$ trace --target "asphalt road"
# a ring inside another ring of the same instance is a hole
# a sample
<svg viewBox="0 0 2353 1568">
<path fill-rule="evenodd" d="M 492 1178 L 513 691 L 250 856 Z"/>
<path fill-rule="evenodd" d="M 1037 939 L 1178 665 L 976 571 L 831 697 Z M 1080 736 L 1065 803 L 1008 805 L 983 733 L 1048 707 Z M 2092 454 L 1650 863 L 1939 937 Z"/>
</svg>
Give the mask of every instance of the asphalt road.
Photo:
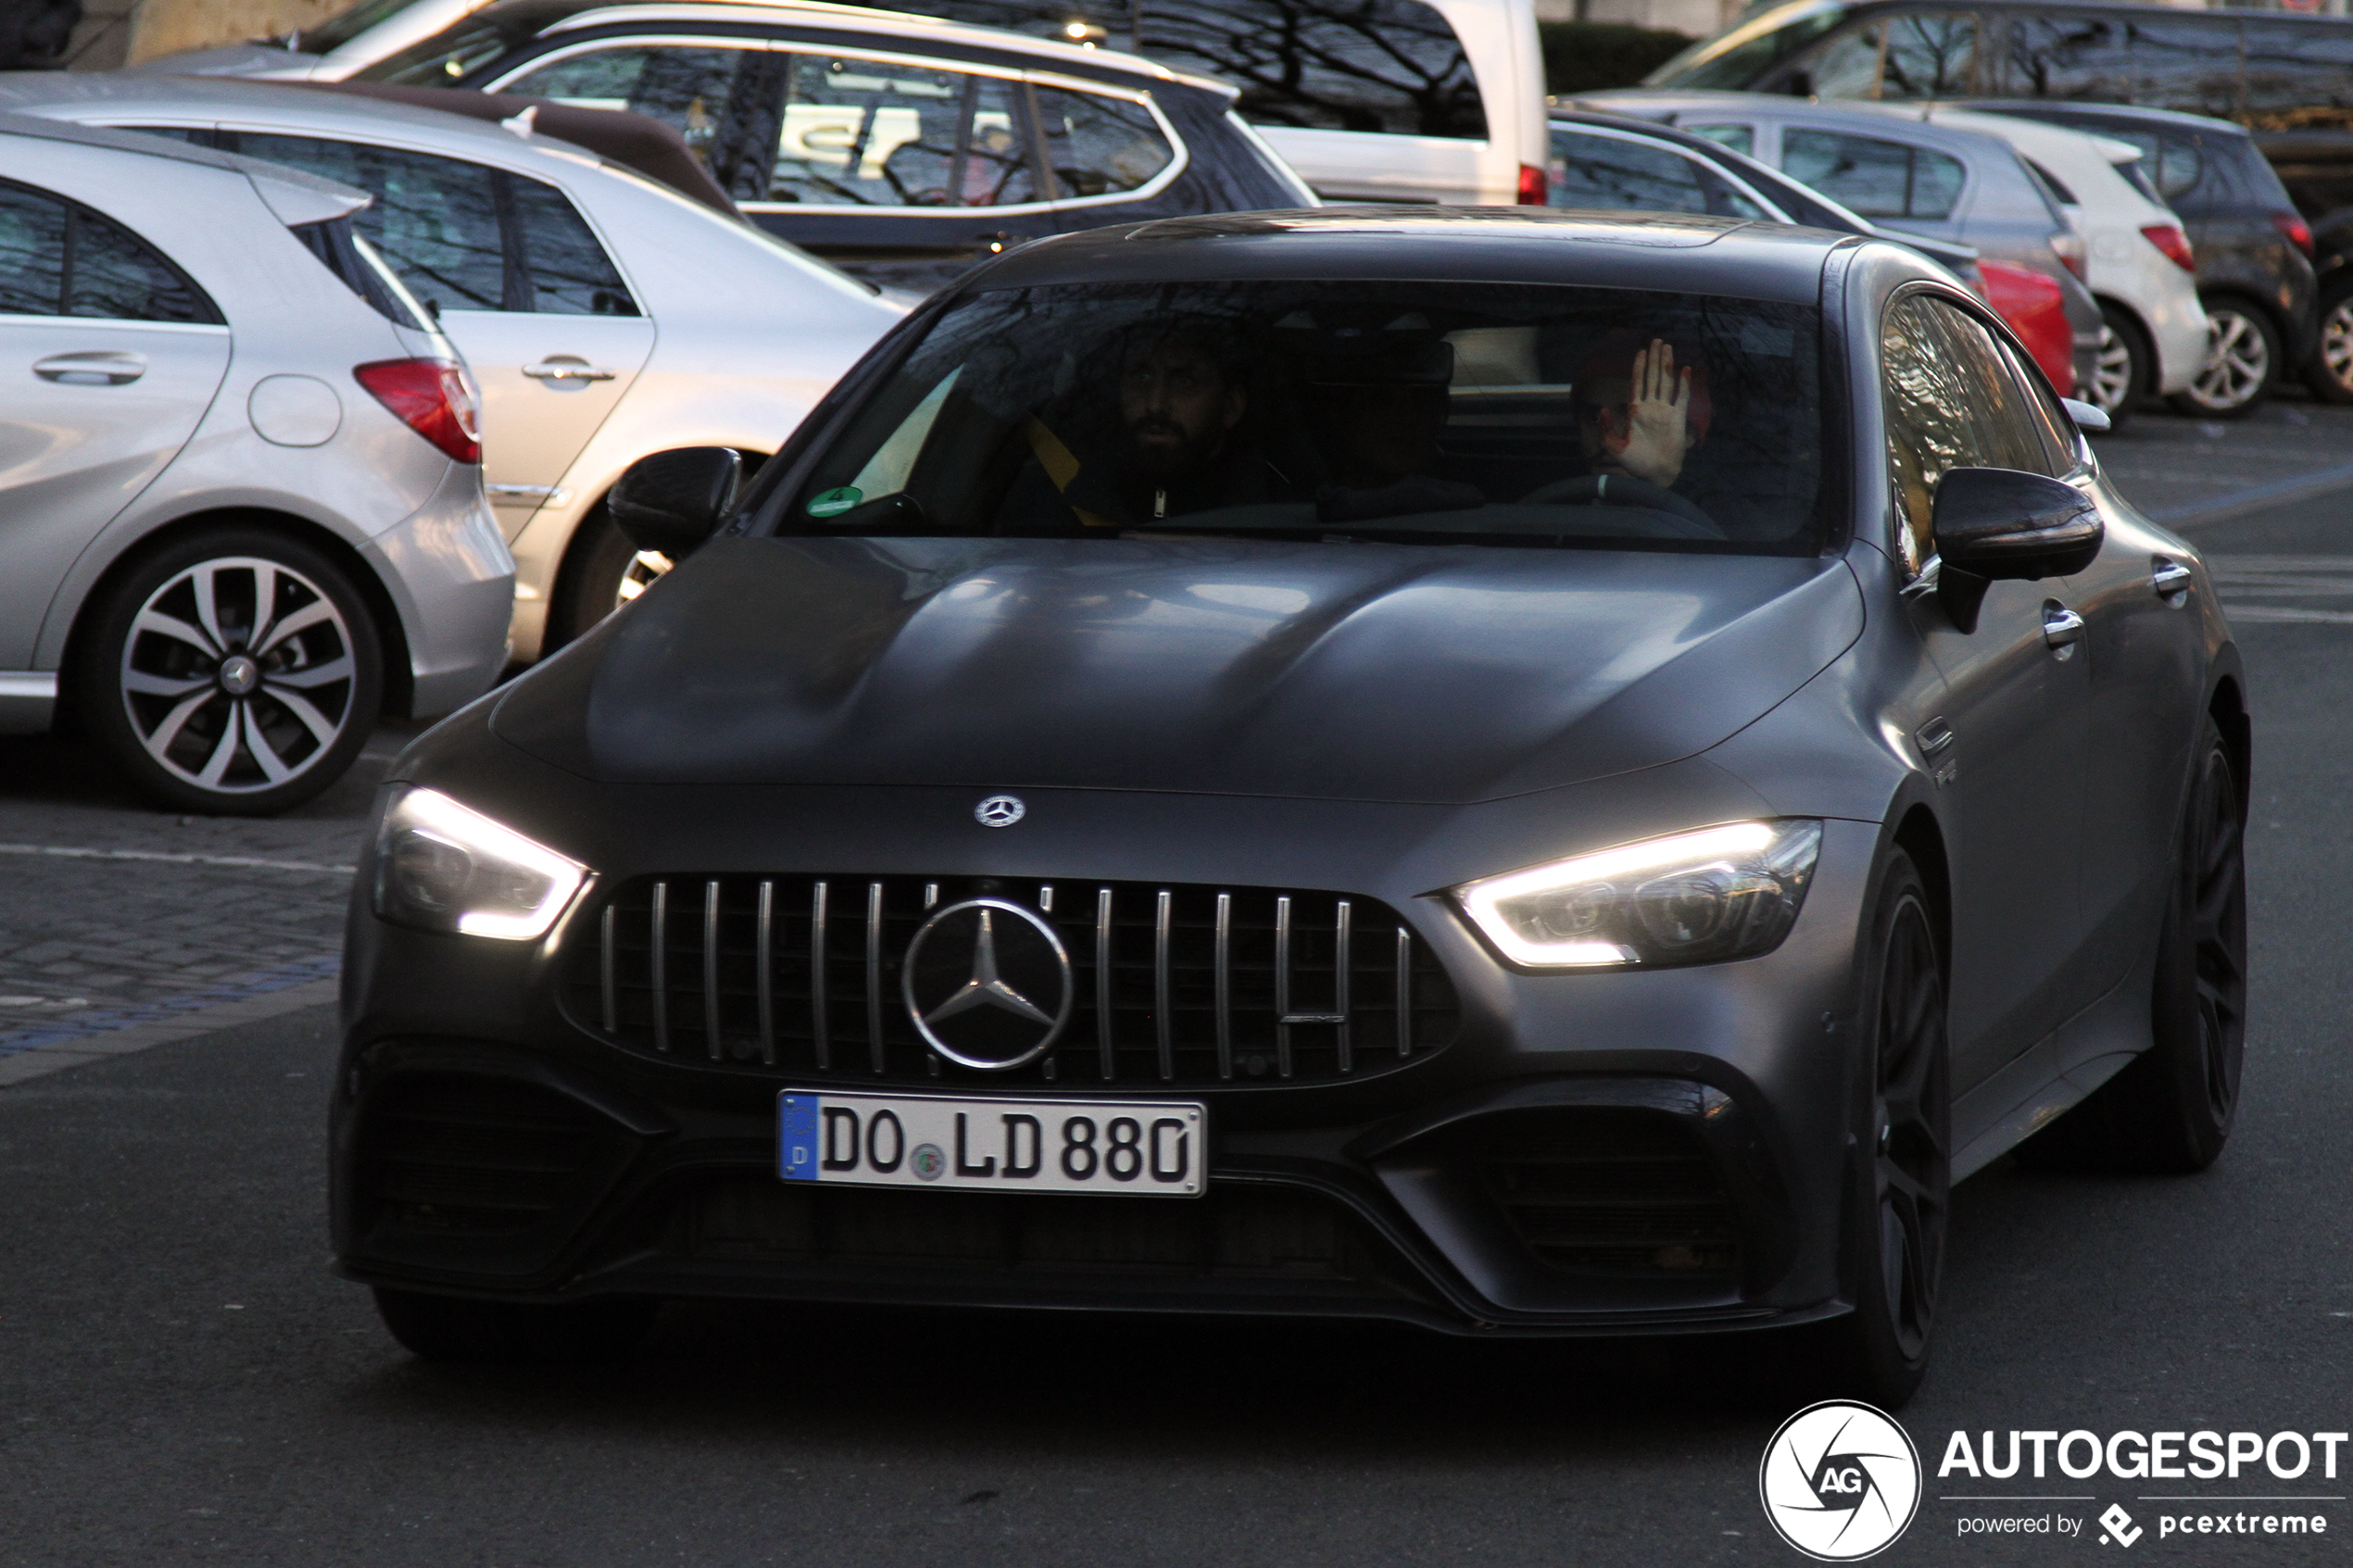
<svg viewBox="0 0 2353 1568">
<path fill-rule="evenodd" d="M 321 1195 L 331 1013 L 315 1007 L 0 1086 L 0 1563 L 833 1564 L 1635 1564 L 1800 1561 L 1770 1534 L 1755 1496 L 1759 1454 L 1789 1406 L 1754 1342 L 1553 1348 L 1475 1343 L 1377 1327 L 673 1307 L 642 1360 L 612 1369 L 447 1370 L 411 1361 L 379 1330 L 365 1293 L 327 1274 Z M 2131 1554 L 2222 1563 L 2336 1561 L 2353 1537 L 2352 1478 L 2220 1483 L 1938 1481 L 1932 1468 L 1954 1430 L 2342 1431 L 2353 1426 L 2353 1076 L 2345 1072 L 2343 972 L 2353 848 L 2344 786 L 2353 755 L 2353 487 L 2199 523 L 2195 535 L 2220 558 L 2252 675 L 2258 748 L 2251 850 L 2256 990 L 2242 1119 L 2221 1164 L 2196 1179 L 2129 1180 L 2025 1173 L 2006 1161 L 1959 1188 L 1938 1365 L 1902 1419 L 1932 1466 L 1918 1520 L 1882 1562 L 2046 1562 L 2104 1551 L 2096 1514 L 2118 1501 L 2146 1529 Z M 210 861 L 335 862 L 365 809 L 366 771 L 297 818 L 272 823 L 184 822 L 139 809 L 69 745 L 0 743 L 0 842 L 208 856 L 186 861 L 0 857 L 0 985 L 25 995 L 17 1021 L 69 1022 L 82 991 L 134 1000 L 171 986 L 85 932 L 137 893 L 172 932 L 202 932 L 210 887 L 293 956 L 337 899 L 333 877 Z M 2194 508 L 2353 457 L 2353 415 L 2289 407 L 2230 430 L 2149 418 L 2105 450 L 2151 508 Z M 2326 1537 L 2158 1538 L 2155 1513 L 2182 1507 L 2321 1513 Z M 2086 1520 L 2080 1536 L 1961 1537 L 1961 1519 L 2006 1513 Z M 2075 1499 L 1999 1506 L 1945 1499 L 2007 1489 Z M 186 960 L 217 982 L 230 943 Z M 2330 1498 L 2308 1504 L 2224 1502 L 2251 1494 Z"/>
</svg>

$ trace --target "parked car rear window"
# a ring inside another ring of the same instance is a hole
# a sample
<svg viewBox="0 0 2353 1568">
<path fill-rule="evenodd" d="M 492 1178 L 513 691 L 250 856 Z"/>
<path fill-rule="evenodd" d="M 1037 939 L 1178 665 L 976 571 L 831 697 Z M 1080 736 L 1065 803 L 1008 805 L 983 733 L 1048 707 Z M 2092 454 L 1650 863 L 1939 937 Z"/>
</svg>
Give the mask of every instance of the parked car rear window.
<svg viewBox="0 0 2353 1568">
<path fill-rule="evenodd" d="M 1094 41 L 1135 51 L 1175 69 L 1227 81 L 1240 89 L 1239 111 L 1252 124 L 1474 139 L 1488 136 L 1487 119 L 1476 79 L 1463 45 L 1441 13 L 1417 0 L 902 0 L 894 9 L 1069 40 L 1075 26 Z"/>
<path fill-rule="evenodd" d="M 948 309 L 781 503 L 783 531 L 808 533 L 1116 537 L 1151 533 L 1809 554 L 1818 545 L 1822 458 L 1817 313 L 1811 307 L 1681 294 L 1545 285 L 1267 281 L 1242 282 L 1071 285 L 984 292 Z M 1668 396 L 1634 404 L 1637 371 L 1662 370 L 1667 349 L 1675 356 Z"/>
<path fill-rule="evenodd" d="M 211 301 L 171 263 L 116 222 L 77 204 L 24 188 L 0 183 L 0 314 L 81 317 L 181 323 L 220 324 L 222 319 Z"/>
</svg>

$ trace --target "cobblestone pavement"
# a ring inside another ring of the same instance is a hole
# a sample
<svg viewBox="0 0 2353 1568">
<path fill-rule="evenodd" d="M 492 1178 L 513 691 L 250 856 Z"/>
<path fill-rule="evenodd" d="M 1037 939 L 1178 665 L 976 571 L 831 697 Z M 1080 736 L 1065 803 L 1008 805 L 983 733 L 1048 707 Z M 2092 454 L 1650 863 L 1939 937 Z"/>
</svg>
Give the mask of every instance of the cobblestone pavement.
<svg viewBox="0 0 2353 1568">
<path fill-rule="evenodd" d="M 73 1032 L 141 1021 L 184 1007 L 333 973 L 356 850 L 375 784 L 410 731 L 387 725 L 376 734 L 352 772 L 317 800 L 279 819 L 195 818 L 158 810 L 123 785 L 87 746 L 46 737 L 0 737 L 0 1053 Z"/>
<path fill-rule="evenodd" d="M 382 727 L 351 774 L 309 806 L 274 820 L 188 817 L 157 810 L 125 787 L 86 746 L 47 738 L 0 738 L 0 1052 L 165 1017 L 190 1008 L 318 979 L 333 972 L 353 859 L 375 784 L 413 727 Z M 2104 464 L 2140 506 L 2195 533 L 2244 498 L 2319 478 L 2344 485 L 2335 496 L 2353 507 L 2353 409 L 2284 400 L 2233 424 L 2145 414 L 2097 443 Z M 2233 613 L 2249 621 L 2353 625 L 2353 555 L 2312 555 L 2309 529 L 2272 543 L 2260 513 L 2230 528 L 2231 551 L 2215 558 L 2218 578 Z"/>
</svg>

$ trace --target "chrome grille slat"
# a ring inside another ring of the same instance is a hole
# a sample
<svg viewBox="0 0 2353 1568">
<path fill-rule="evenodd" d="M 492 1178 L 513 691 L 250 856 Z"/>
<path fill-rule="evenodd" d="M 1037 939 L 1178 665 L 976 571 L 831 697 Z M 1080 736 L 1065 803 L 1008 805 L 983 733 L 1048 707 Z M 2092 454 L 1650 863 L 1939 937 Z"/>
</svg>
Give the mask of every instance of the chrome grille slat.
<svg viewBox="0 0 2353 1568">
<path fill-rule="evenodd" d="M 871 1062 L 874 1073 L 881 1075 L 886 1070 L 885 1022 L 882 1011 L 882 929 L 884 884 L 878 881 L 869 884 L 865 932 L 865 996 Z"/>
<path fill-rule="evenodd" d="M 667 883 L 658 881 L 653 885 L 649 916 L 650 929 L 651 989 L 654 997 L 653 1026 L 656 1049 L 666 1054 L 670 1048 L 667 973 Z"/>
<path fill-rule="evenodd" d="M 1158 891 L 1155 907 L 1154 939 L 1154 1020 L 1159 1074 L 1164 1083 L 1174 1078 L 1174 1026 L 1170 982 L 1173 894 L 1167 889 Z"/>
<path fill-rule="evenodd" d="M 816 1066 L 821 1070 L 831 1069 L 831 1055 L 827 999 L 829 991 L 826 933 L 828 915 L 828 884 L 821 879 L 812 884 L 811 911 L 810 994 L 813 1054 Z"/>
<path fill-rule="evenodd" d="M 1076 1090 L 1112 1083 L 1193 1085 L 1326 1082 L 1392 1070 L 1448 1044 L 1459 1019 L 1453 991 L 1435 954 L 1391 909 L 1361 896 L 1290 889 L 982 878 L 699 872 L 612 883 L 560 960 L 563 1009 L 581 1028 L 623 1048 L 669 1056 L 677 1029 L 698 1033 L 708 1058 L 727 1069 L 974 1089 L 1042 1083 Z M 1009 898 L 1036 910 L 1059 932 L 1071 964 L 1076 1004 L 1060 1042 L 1032 1064 L 999 1074 L 947 1063 L 924 1045 L 901 1002 L 900 956 L 928 911 L 979 897 Z M 862 1012 L 865 1049 L 837 1062 L 832 1029 L 852 1012 Z M 673 893 L 699 892 L 700 918 L 673 918 Z M 836 909 L 835 884 L 864 888 L 863 909 Z"/>
<path fill-rule="evenodd" d="M 759 884 L 757 908 L 756 970 L 758 1032 L 763 1065 L 774 1066 L 776 1061 L 776 1046 L 774 1015 L 774 882 L 765 879 Z"/>
<path fill-rule="evenodd" d="M 1114 1033 L 1115 1010 L 1113 1004 L 1114 971 L 1114 891 L 1107 887 L 1099 889 L 1096 925 L 1096 1008 L 1099 1060 L 1101 1080 L 1107 1083 L 1116 1080 Z"/>
<path fill-rule="evenodd" d="M 719 979 L 721 883 L 715 879 L 706 882 L 703 914 L 702 944 L 703 1020 L 708 1051 L 712 1061 L 724 1060 Z"/>
</svg>

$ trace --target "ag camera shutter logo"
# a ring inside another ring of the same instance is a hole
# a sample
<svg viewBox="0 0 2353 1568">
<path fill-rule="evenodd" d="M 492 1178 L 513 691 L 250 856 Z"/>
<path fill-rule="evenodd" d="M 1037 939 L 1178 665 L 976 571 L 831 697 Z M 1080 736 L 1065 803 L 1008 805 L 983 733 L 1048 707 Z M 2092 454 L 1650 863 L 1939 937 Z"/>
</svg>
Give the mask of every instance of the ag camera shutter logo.
<svg viewBox="0 0 2353 1568">
<path fill-rule="evenodd" d="M 1905 1430 L 1885 1413 L 1866 1404 L 1831 1399 L 1809 1407 L 1786 1420 L 1768 1443 L 1759 1471 L 1760 1496 L 1768 1519 L 1788 1545 L 1818 1562 L 1851 1562 L 1871 1557 L 1899 1538 L 1915 1517 L 1921 1494 L 1922 1467 L 1917 1450 Z"/>
</svg>

